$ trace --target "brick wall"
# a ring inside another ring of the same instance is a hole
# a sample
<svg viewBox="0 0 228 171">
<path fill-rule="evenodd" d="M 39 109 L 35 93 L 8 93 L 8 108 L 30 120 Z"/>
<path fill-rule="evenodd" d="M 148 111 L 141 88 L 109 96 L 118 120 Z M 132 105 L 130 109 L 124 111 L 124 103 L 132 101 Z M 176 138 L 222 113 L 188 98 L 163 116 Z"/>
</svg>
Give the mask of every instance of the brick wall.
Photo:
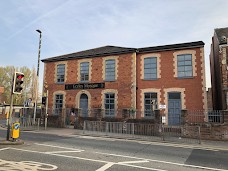
<svg viewBox="0 0 228 171">
<path fill-rule="evenodd" d="M 221 74 L 222 66 L 222 57 L 223 59 L 222 53 L 219 52 L 219 44 L 216 33 L 214 33 L 214 35 L 212 39 L 212 42 L 210 56 L 211 75 L 212 90 L 213 106 L 214 111 L 215 110 L 222 110 L 226 109 L 224 94 L 222 91 L 222 72 Z"/>
<path fill-rule="evenodd" d="M 213 106 L 212 97 L 212 89 L 210 88 L 208 88 L 207 95 L 207 102 L 208 110 L 213 110 Z"/>
<path fill-rule="evenodd" d="M 137 77 L 137 109 L 144 109 L 144 96 L 143 98 L 145 92 L 157 92 L 157 96 L 158 105 L 166 105 L 165 111 L 168 112 L 168 102 L 167 93 L 172 91 L 176 91 L 181 92 L 182 109 L 197 110 L 207 110 L 207 101 L 205 85 L 205 71 L 203 63 L 204 63 L 204 59 L 203 48 L 193 48 L 195 49 L 181 50 L 173 50 L 153 53 L 143 54 L 138 54 L 137 65 L 137 74 L 139 74 Z M 177 79 L 177 70 L 176 55 L 179 54 L 192 54 L 193 74 L 194 78 L 181 79 Z M 145 55 L 149 57 L 155 57 L 159 56 L 160 60 L 157 60 L 157 66 L 158 80 L 143 80 L 143 71 L 144 67 L 143 62 Z"/>
<path fill-rule="evenodd" d="M 6 103 L 7 99 L 7 98 L 4 94 L 4 87 L 0 87 L 0 103 L 3 103 L 5 101 Z"/>
<path fill-rule="evenodd" d="M 56 66 L 56 62 L 51 62 L 45 63 L 44 76 L 45 79 L 44 82 L 47 82 L 48 88 L 44 89 L 44 93 L 48 89 L 48 108 L 54 108 L 55 96 L 56 92 L 61 91 L 60 93 L 64 94 L 64 107 L 72 107 L 77 108 L 79 107 L 80 95 L 84 93 L 88 95 L 88 109 L 92 108 L 101 107 L 104 105 L 102 101 L 103 96 L 102 91 L 105 90 L 110 90 L 107 92 L 115 92 L 115 103 L 118 109 L 135 107 L 134 102 L 136 100 L 131 98 L 137 98 L 134 96 L 132 96 L 132 89 L 131 85 L 134 84 L 135 86 L 134 80 L 131 78 L 134 76 L 132 73 L 134 53 L 126 54 L 117 55 L 118 63 L 116 63 L 118 75 L 117 76 L 116 81 L 105 82 L 105 88 L 93 89 L 85 89 L 83 90 L 79 89 L 69 90 L 65 90 L 65 84 L 78 84 L 80 84 L 78 79 L 80 78 L 79 75 L 80 74 L 78 68 L 80 59 L 68 60 L 67 63 L 66 75 L 67 77 L 66 82 L 63 84 L 55 84 Z M 97 57 L 91 58 L 90 63 L 91 67 L 90 76 L 91 81 L 88 83 L 104 83 L 103 74 L 105 68 L 103 65 L 103 61 L 105 58 L 109 59 L 109 57 Z"/>
<path fill-rule="evenodd" d="M 4 93 L 4 87 L 1 87 L 0 85 L 0 93 Z"/>
<path fill-rule="evenodd" d="M 6 114 L 5 109 L 2 109 L 2 112 L 0 112 L 0 119 L 6 119 Z"/>
<path fill-rule="evenodd" d="M 199 135 L 199 131 L 200 132 L 200 136 L 202 140 L 228 140 L 228 111 L 222 111 L 223 115 L 224 121 L 223 123 L 219 123 L 201 122 L 190 122 L 188 119 L 188 110 L 182 110 L 181 113 L 181 118 L 182 132 L 182 136 L 184 137 L 188 137 L 193 138 L 198 136 L 195 135 Z"/>
</svg>

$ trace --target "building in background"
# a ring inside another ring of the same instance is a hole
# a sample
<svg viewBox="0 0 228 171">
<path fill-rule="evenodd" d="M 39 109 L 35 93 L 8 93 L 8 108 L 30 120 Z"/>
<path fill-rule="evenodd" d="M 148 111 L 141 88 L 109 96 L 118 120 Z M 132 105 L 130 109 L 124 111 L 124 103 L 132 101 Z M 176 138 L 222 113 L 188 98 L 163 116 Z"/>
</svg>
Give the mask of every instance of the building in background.
<svg viewBox="0 0 228 171">
<path fill-rule="evenodd" d="M 227 98 L 228 94 L 227 89 L 228 89 L 227 84 L 227 70 L 228 70 L 227 66 L 228 60 L 227 62 L 228 44 L 228 28 L 218 28 L 214 30 L 214 35 L 212 38 L 211 50 L 210 55 L 210 59 L 211 77 L 212 93 L 213 105 L 213 109 L 216 110 L 223 110 L 227 109 L 228 104 L 227 106 L 228 101 Z"/>
<path fill-rule="evenodd" d="M 4 94 L 4 85 L 0 84 L 0 104 L 2 104 L 6 103 L 7 99 L 7 98 Z"/>
<path fill-rule="evenodd" d="M 212 89 L 210 88 L 208 88 L 207 95 L 207 103 L 208 111 L 212 111 L 213 109 L 212 95 Z"/>
<path fill-rule="evenodd" d="M 158 109 L 162 106 L 164 112 L 180 113 L 180 109 L 197 110 L 207 110 L 207 100 L 205 76 L 204 45 L 202 41 L 195 42 L 176 44 L 161 46 L 142 48 L 129 48 L 113 46 L 107 46 L 59 56 L 43 59 L 44 65 L 44 85 L 43 94 L 48 91 L 48 108 L 56 109 L 63 108 L 82 108 L 82 116 L 92 116 L 92 108 L 100 108 L 105 110 L 104 117 L 120 117 L 118 112 L 114 112 L 120 109 L 135 109 L 142 111 L 141 118 L 152 118 L 154 109 Z"/>
</svg>

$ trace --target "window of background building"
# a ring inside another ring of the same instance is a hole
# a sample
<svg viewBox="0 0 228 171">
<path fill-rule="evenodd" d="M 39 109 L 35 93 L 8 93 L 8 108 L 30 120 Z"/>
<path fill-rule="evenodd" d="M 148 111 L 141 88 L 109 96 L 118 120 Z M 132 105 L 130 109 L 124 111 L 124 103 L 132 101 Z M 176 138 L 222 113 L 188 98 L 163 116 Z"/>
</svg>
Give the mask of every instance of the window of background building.
<svg viewBox="0 0 228 171">
<path fill-rule="evenodd" d="M 55 108 L 58 109 L 63 107 L 63 94 L 59 94 L 55 95 Z"/>
<path fill-rule="evenodd" d="M 115 60 L 106 60 L 105 75 L 105 80 L 107 80 L 114 81 L 115 79 Z"/>
<path fill-rule="evenodd" d="M 64 82 L 65 70 L 65 64 L 60 64 L 58 65 L 57 66 L 57 82 L 60 83 Z"/>
<path fill-rule="evenodd" d="M 144 79 L 156 79 L 157 77 L 157 58 L 155 57 L 147 57 L 149 58 L 144 58 Z"/>
<path fill-rule="evenodd" d="M 177 59 L 178 71 L 178 77 L 191 77 L 193 76 L 192 67 L 192 55 L 190 54 L 185 54 L 181 55 L 177 55 Z"/>
<path fill-rule="evenodd" d="M 108 117 L 115 116 L 115 94 L 113 93 L 107 93 L 106 92 L 104 101 L 105 103 L 105 116 Z"/>
<path fill-rule="evenodd" d="M 80 81 L 89 81 L 89 62 L 83 62 L 81 63 L 80 72 Z"/>
<path fill-rule="evenodd" d="M 154 110 L 157 109 L 157 93 L 145 93 L 144 96 L 144 117 L 149 118 L 154 118 Z"/>
</svg>

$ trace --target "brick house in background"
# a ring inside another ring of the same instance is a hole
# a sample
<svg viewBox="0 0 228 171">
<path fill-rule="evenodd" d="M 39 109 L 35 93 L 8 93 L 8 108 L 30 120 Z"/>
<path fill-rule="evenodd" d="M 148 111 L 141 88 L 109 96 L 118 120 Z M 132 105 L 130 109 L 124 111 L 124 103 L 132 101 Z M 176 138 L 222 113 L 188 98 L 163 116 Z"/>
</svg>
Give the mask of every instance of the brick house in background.
<svg viewBox="0 0 228 171">
<path fill-rule="evenodd" d="M 130 48 L 111 46 L 107 46 L 64 55 L 41 60 L 44 64 L 44 86 L 49 87 L 42 90 L 44 94 L 48 89 L 48 108 L 82 108 L 82 116 L 92 116 L 92 112 L 87 112 L 95 108 L 100 108 L 105 110 L 104 117 L 121 117 L 119 113 L 114 111 L 120 109 L 129 108 L 136 109 L 143 111 L 142 118 L 152 118 L 153 109 L 158 109 L 160 105 L 165 105 L 164 112 L 173 112 L 180 113 L 180 109 L 197 110 L 207 110 L 207 101 L 205 77 L 204 44 L 201 40 L 197 42 L 185 43 L 143 48 Z"/>
<path fill-rule="evenodd" d="M 0 85 L 0 103 L 2 104 L 7 101 L 7 97 L 4 95 L 4 87 L 1 83 Z"/>
<path fill-rule="evenodd" d="M 207 95 L 207 103 L 208 111 L 212 111 L 213 109 L 212 95 L 212 89 L 210 88 L 208 88 Z"/>
<path fill-rule="evenodd" d="M 228 59 L 227 55 L 228 53 L 228 28 L 218 28 L 214 30 L 214 35 L 212 38 L 211 50 L 210 55 L 210 59 L 211 79 L 212 90 L 213 108 L 215 110 L 223 110 L 227 109 L 227 102 L 228 104 L 227 98 L 228 94 L 227 89 L 228 91 L 227 73 L 228 67 L 227 69 Z"/>
</svg>

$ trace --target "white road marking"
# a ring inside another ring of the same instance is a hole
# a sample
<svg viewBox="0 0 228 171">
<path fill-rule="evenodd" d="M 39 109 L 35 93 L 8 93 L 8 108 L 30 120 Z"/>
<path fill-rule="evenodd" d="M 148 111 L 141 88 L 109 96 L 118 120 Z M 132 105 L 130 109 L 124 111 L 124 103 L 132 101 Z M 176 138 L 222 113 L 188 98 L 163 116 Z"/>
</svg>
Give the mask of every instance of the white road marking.
<svg viewBox="0 0 228 171">
<path fill-rule="evenodd" d="M 150 161 L 155 162 L 168 164 L 180 166 L 195 168 L 211 170 L 216 171 L 226 171 L 228 170 L 213 168 L 205 167 L 193 165 L 189 165 L 185 164 L 177 163 L 170 162 L 158 160 L 149 159 L 141 158 L 136 157 L 128 156 L 113 154 L 104 153 L 98 152 L 94 152 L 98 154 L 102 154 L 106 155 L 122 157 L 129 158 L 138 159 L 136 160 Z M 60 154 L 50 153 L 35 151 L 30 150 L 26 150 L 14 148 L 9 148 L 7 149 L 12 149 L 17 150 L 29 152 L 38 153 L 50 155 L 56 156 L 69 158 L 73 159 L 77 159 L 89 161 L 99 162 L 106 163 L 110 163 L 109 161 L 98 160 L 86 158 L 79 157 L 73 156 L 62 155 Z M 126 166 L 133 167 L 150 170 L 165 171 L 163 170 L 153 168 L 143 167 L 134 165 L 130 165 L 126 163 L 121 163 L 122 162 L 118 163 L 113 163 L 116 165 L 122 165 Z M 129 161 L 132 163 L 143 162 L 141 161 L 135 161 L 133 162 Z M 105 167 L 103 165 L 103 170 L 100 171 L 104 171 Z M 59 146 L 51 146 L 54 147 L 58 147 L 59 149 Z M 108 164 L 106 167 L 109 166 Z M 47 145 L 50 146 L 52 145 Z M 64 148 L 66 147 L 61 147 Z M 111 168 L 111 163 L 110 165 Z"/>
<path fill-rule="evenodd" d="M 21 170 L 26 171 L 26 170 L 30 171 L 33 170 L 31 171 L 44 170 L 56 170 L 58 167 L 54 165 L 43 163 L 31 161 L 22 161 L 18 162 L 12 161 L 8 161 L 0 159 L 0 169 L 1 171 L 16 170 Z"/>
<path fill-rule="evenodd" d="M 45 144 L 34 143 L 34 144 L 43 146 L 47 146 L 51 147 L 60 148 L 71 150 L 76 151 L 85 151 L 83 150 L 77 149 L 64 147 L 58 146 L 56 146 Z"/>
<path fill-rule="evenodd" d="M 103 139 L 99 139 L 101 138 L 97 139 L 99 138 L 95 139 L 95 140 L 108 141 L 115 141 L 115 140 Z"/>
<path fill-rule="evenodd" d="M 52 152 L 43 152 L 46 154 L 59 153 L 69 153 L 80 152 L 82 151 L 54 151 Z M 83 149 L 83 151 L 84 151 L 84 150 Z"/>
<path fill-rule="evenodd" d="M 96 137 L 88 136 L 82 136 L 78 138 L 92 139 L 96 139 Z"/>
<path fill-rule="evenodd" d="M 0 150 L 1 151 L 6 150 L 10 148 L 3 148 L 1 149 Z"/>
<path fill-rule="evenodd" d="M 114 165 L 116 163 L 110 162 L 100 168 L 95 171 L 104 171 Z"/>
<path fill-rule="evenodd" d="M 108 161 L 98 160 L 86 158 L 78 157 L 74 156 L 70 156 L 58 154 L 53 153 L 49 154 L 47 154 L 44 152 L 34 151 L 30 150 L 26 150 L 14 148 L 8 148 L 10 149 L 24 151 L 28 152 L 39 153 L 49 155 L 55 156 L 64 157 L 72 159 L 76 159 L 90 161 L 96 162 L 107 163 L 111 163 Z M 131 165 L 118 163 L 113 163 L 116 165 L 123 165 L 125 166 L 139 168 L 149 170 L 165 171 L 167 170 L 163 170 L 152 168 L 144 167 Z M 107 164 L 104 166 L 109 167 L 107 166 L 111 167 L 111 164 Z M 105 171 L 105 167 L 103 166 L 101 167 L 104 169 L 99 171 Z M 136 160 L 135 162 L 137 162 Z"/>
<path fill-rule="evenodd" d="M 137 163 L 141 163 L 150 162 L 147 160 L 144 160 L 140 161 L 130 161 L 122 162 L 118 162 L 118 164 L 124 164 Z"/>
<path fill-rule="evenodd" d="M 179 145 L 176 145 L 172 144 L 174 145 L 170 144 L 162 144 L 162 146 L 174 147 L 179 148 L 194 149 L 206 150 L 211 151 L 218 151 L 220 150 L 205 148 L 207 147 L 203 148 L 197 147 L 186 146 L 182 146 L 178 144 Z M 161 144 L 149 143 L 137 142 L 140 144 L 156 145 L 161 146 Z"/>
<path fill-rule="evenodd" d="M 115 141 L 117 140 L 106 138 L 97 137 L 87 136 L 78 136 L 77 138 L 91 139 L 97 140 L 110 141 Z"/>
<path fill-rule="evenodd" d="M 150 170 L 156 171 L 154 170 L 159 171 L 166 171 L 168 170 L 164 170 L 152 168 L 145 167 L 134 165 L 124 164 L 120 164 L 120 165 L 132 167 L 143 169 Z"/>
<path fill-rule="evenodd" d="M 190 165 L 178 163 L 169 162 L 165 161 L 157 160 L 150 159 L 140 158 L 129 156 L 120 155 L 114 154 L 104 153 L 98 152 L 96 152 L 94 153 L 107 155 L 114 156 L 123 157 L 127 158 L 131 158 L 141 160 L 146 160 L 154 162 L 169 164 L 174 165 L 189 167 L 195 168 L 206 169 L 216 171 L 226 171 L 228 170 L 214 168 L 204 167 L 202 166 Z"/>
</svg>

